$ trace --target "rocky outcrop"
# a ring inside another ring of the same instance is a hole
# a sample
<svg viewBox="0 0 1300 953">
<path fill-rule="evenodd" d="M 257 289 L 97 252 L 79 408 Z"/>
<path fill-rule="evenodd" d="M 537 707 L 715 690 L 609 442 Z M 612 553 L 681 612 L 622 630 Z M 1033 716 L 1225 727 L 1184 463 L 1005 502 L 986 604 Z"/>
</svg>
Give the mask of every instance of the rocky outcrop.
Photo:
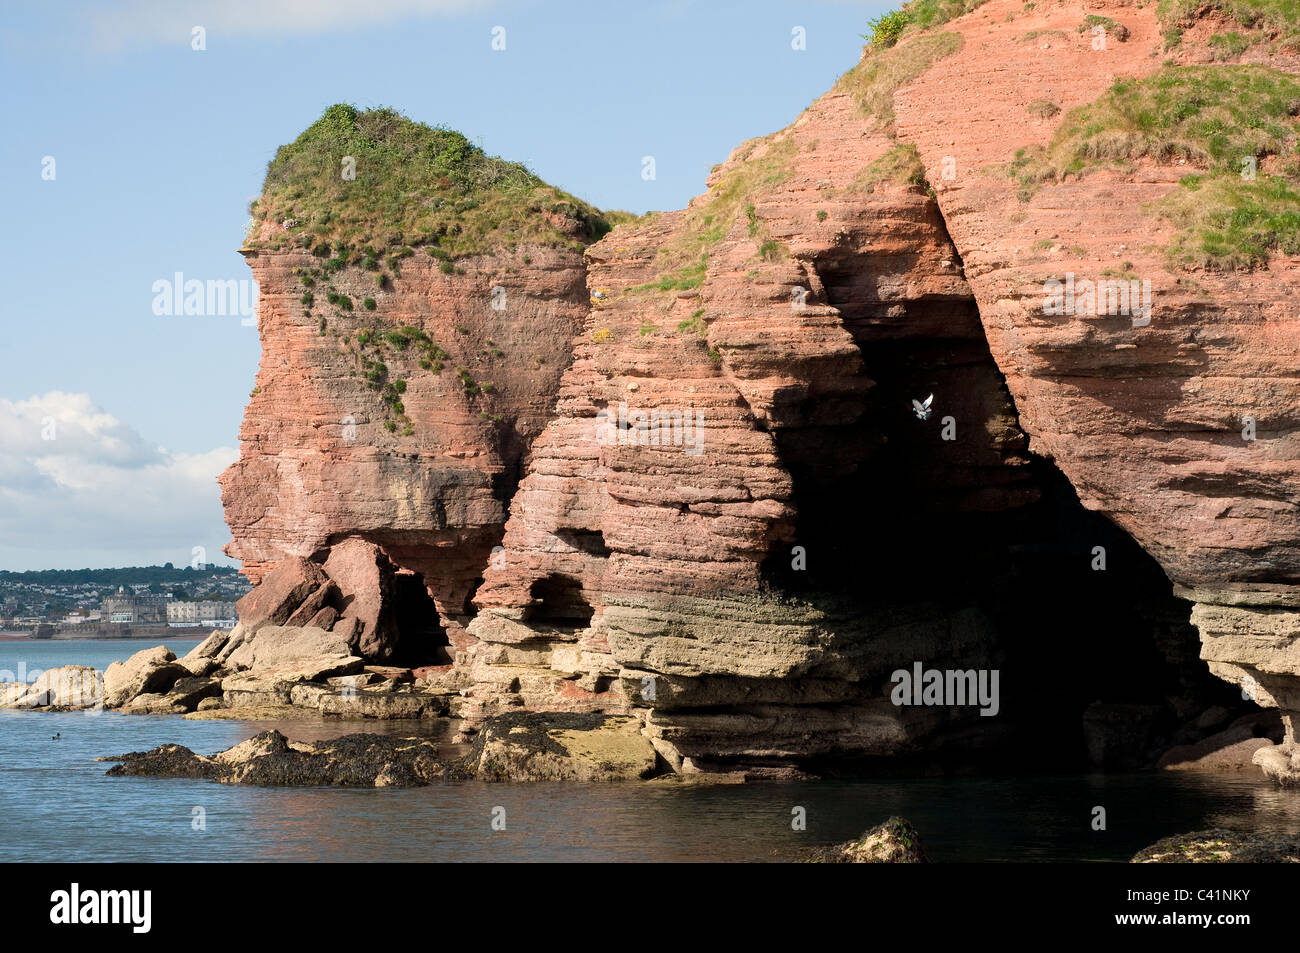
<svg viewBox="0 0 1300 953">
<path fill-rule="evenodd" d="M 437 743 L 427 738 L 402 738 L 373 734 L 350 734 L 314 743 L 296 742 L 271 729 L 212 756 L 199 755 L 182 746 L 167 743 L 149 751 L 102 758 L 116 763 L 107 776 L 182 777 L 264 786 L 421 786 L 448 778 L 487 781 L 627 781 L 647 779 L 657 772 L 657 757 L 636 719 L 587 715 L 512 713 L 488 721 L 469 753 L 454 763 L 444 761 Z"/>
<path fill-rule="evenodd" d="M 100 673 L 88 666 L 70 665 L 44 671 L 30 683 L 16 682 L 0 683 L 0 708 L 13 709 L 33 709 L 74 710 L 100 708 L 104 703 L 104 686 Z"/>
<path fill-rule="evenodd" d="M 484 781 L 627 781 L 647 779 L 659 771 L 659 760 L 649 740 L 642 735 L 640 719 L 614 716 L 517 712 L 504 714 L 491 719 L 478 734 L 470 752 L 453 771 L 453 776 Z"/>
<path fill-rule="evenodd" d="M 411 257 L 379 288 L 365 268 L 349 265 L 330 279 L 353 309 L 321 317 L 321 309 L 303 314 L 304 274 L 319 270 L 320 260 L 303 250 L 247 252 L 258 286 L 262 361 L 241 434 L 241 459 L 222 475 L 223 498 L 234 541 L 227 548 L 255 583 L 286 559 L 327 555 L 336 543 L 352 536 L 380 545 L 398 566 L 420 576 L 453 636 L 492 546 L 498 544 L 521 455 L 547 416 L 588 302 L 580 253 L 523 244 L 510 254 L 474 256 L 458 263 L 458 273 L 444 274 L 435 257 Z M 391 430 L 393 402 L 369 387 L 363 366 L 382 364 L 387 381 L 403 381 L 400 403 L 410 423 Z M 391 344 L 383 335 L 404 328 L 419 330 L 437 351 L 397 335 Z M 374 326 L 368 347 L 357 342 Z M 373 313 L 361 307 L 364 300 L 375 301 Z M 324 296 L 321 277 L 312 293 Z"/>
<path fill-rule="evenodd" d="M 1300 838 L 1294 835 L 1213 829 L 1164 838 L 1138 852 L 1132 859 L 1132 863 L 1300 863 Z"/>
<path fill-rule="evenodd" d="M 919 833 L 911 823 L 901 817 L 891 817 L 854 840 L 830 847 L 818 848 L 809 852 L 807 859 L 811 862 L 838 863 L 926 863 L 928 859 L 925 854 Z"/>
<path fill-rule="evenodd" d="M 355 734 L 310 744 L 291 741 L 277 731 L 268 730 L 210 757 L 199 755 L 182 746 L 169 744 L 147 751 L 100 759 L 119 762 L 107 771 L 107 776 L 188 778 L 212 780 L 228 784 L 276 786 L 405 787 L 427 785 L 443 777 L 447 765 L 440 761 L 437 745 L 428 739 L 400 738 L 371 734 Z"/>
<path fill-rule="evenodd" d="M 105 707 L 116 708 L 144 693 L 165 693 L 177 680 L 190 675 L 189 669 L 177 662 L 174 654 L 162 645 L 137 652 L 124 662 L 113 662 L 106 669 L 103 676 Z"/>
<path fill-rule="evenodd" d="M 628 719 L 672 770 L 790 777 L 832 761 L 878 766 L 885 760 L 1030 749 L 1110 768 L 1194 763 L 1260 740 L 1224 728 L 1255 704 L 1278 708 L 1293 744 L 1300 572 L 1297 341 L 1287 302 L 1300 259 L 1277 252 L 1256 269 L 1192 270 L 1169 257 L 1176 230 L 1157 210 L 1203 156 L 1150 149 L 1117 163 L 1049 171 L 1058 129 L 1114 91 L 1117 76 L 1150 77 L 1165 59 L 1157 7 L 1102 0 L 1038 5 L 989 0 L 962 17 L 879 46 L 785 130 L 737 147 L 687 210 L 644 216 L 585 248 L 511 239 L 452 258 L 439 240 L 393 252 L 334 237 L 335 216 L 288 217 L 272 174 L 248 257 L 261 286 L 262 367 L 244 423 L 242 459 L 222 477 L 235 554 L 258 586 L 237 631 L 213 656 L 228 703 L 334 705 L 341 672 L 243 672 L 251 639 L 287 624 L 347 644 L 330 658 L 430 672 L 413 687 L 345 686 L 369 695 L 442 697 L 473 725 L 513 709 Z M 900 705 L 893 696 L 894 673 L 919 664 L 945 672 L 1003 673 L 1008 702 L 991 718 L 970 704 Z M 1055 314 L 1044 306 L 1045 287 L 1077 277 L 1149 280 L 1150 314 Z M 1191 28 L 1174 61 L 1203 62 L 1207 39 Z M 513 228 L 553 222 L 555 211 L 530 206 Z M 1292 70 L 1295 62 L 1258 46 L 1253 61 Z M 1120 130 L 1087 158 L 1132 146 Z M 474 224 L 472 203 L 459 231 L 432 229 L 453 244 Z M 442 196 L 411 208 L 446 210 Z"/>
</svg>

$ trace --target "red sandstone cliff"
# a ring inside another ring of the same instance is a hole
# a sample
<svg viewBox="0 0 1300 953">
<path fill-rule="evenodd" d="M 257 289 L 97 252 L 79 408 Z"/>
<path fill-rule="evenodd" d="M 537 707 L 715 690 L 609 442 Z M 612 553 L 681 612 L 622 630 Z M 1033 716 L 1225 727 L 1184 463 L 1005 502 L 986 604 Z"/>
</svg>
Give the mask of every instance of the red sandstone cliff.
<svg viewBox="0 0 1300 953">
<path fill-rule="evenodd" d="M 1154 7 L 1092 0 L 1025 9 L 1020 0 L 992 0 L 938 31 L 904 38 L 889 58 L 869 57 L 785 130 L 736 149 L 689 208 L 619 227 L 584 254 L 541 248 L 469 259 L 451 276 L 416 254 L 375 301 L 384 327 L 416 326 L 448 354 L 442 374 L 420 374 L 414 351 L 388 357 L 412 433 L 385 428 L 393 407 L 365 385 L 346 339 L 364 326 L 359 318 L 303 316 L 296 268 L 316 267 L 305 250 L 250 255 L 261 289 L 262 368 L 245 423 L 243 457 L 222 479 L 234 547 L 253 578 L 287 555 L 316 557 L 350 535 L 378 544 L 398 570 L 421 574 L 456 651 L 450 682 L 465 688 L 470 716 L 510 708 L 642 711 L 658 752 L 674 766 L 775 765 L 825 754 L 884 755 L 997 734 L 974 712 L 891 705 L 888 675 L 920 658 L 937 667 L 989 666 L 1020 652 L 1066 683 L 1085 652 L 1122 652 L 1141 635 L 1182 674 L 1153 718 L 1193 719 L 1206 696 L 1187 648 L 1186 603 L 1170 598 L 1159 570 L 1118 555 L 1110 616 L 1086 606 L 1093 544 L 1113 545 L 1104 524 L 1058 529 L 1051 460 L 1084 503 L 1132 535 L 1188 599 L 1212 672 L 1230 680 L 1254 679 L 1260 703 L 1300 711 L 1300 672 L 1288 647 L 1300 625 L 1298 328 L 1287 303 L 1300 260 L 1276 254 L 1262 270 L 1187 274 L 1162 253 L 1174 230 L 1150 209 L 1188 170 L 1152 159 L 1043 185 L 1025 197 L 1008 171 L 1022 149 L 1048 144 L 1071 108 L 1097 100 L 1118 76 L 1153 73 L 1164 57 Z M 1043 314 L 1045 281 L 1116 272 L 1151 280 L 1152 321 Z M 1121 19 L 1128 36 L 1095 50 L 1084 16 Z M 369 293 L 365 270 L 341 270 L 333 285 L 357 301 Z M 1174 57 L 1200 62 L 1206 48 L 1198 25 Z M 495 385 L 491 394 L 467 392 L 454 368 Z M 1294 56 L 1247 56 L 1294 73 Z M 1039 645 L 1066 630 L 1090 644 Z M 1240 439 L 1244 415 L 1257 420 L 1257 440 Z M 492 288 L 508 288 L 505 311 L 491 308 Z M 1060 108 L 1043 119 L 1026 112 L 1037 101 Z M 344 419 L 356 420 L 356 440 L 343 440 Z"/>
</svg>

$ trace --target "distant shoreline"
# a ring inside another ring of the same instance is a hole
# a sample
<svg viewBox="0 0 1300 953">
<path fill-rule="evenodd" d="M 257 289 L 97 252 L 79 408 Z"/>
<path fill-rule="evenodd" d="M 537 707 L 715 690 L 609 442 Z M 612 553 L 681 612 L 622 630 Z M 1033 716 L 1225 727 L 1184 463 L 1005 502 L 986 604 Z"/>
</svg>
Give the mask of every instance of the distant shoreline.
<svg viewBox="0 0 1300 953">
<path fill-rule="evenodd" d="M 211 629 L 201 628 L 162 626 L 136 626 L 128 633 L 107 633 L 97 629 L 86 632 L 64 631 L 56 632 L 52 637 L 39 639 L 34 638 L 31 631 L 0 631 L 0 642 L 30 642 L 156 640 L 163 637 L 175 640 L 191 640 L 200 641 L 209 636 Z"/>
</svg>

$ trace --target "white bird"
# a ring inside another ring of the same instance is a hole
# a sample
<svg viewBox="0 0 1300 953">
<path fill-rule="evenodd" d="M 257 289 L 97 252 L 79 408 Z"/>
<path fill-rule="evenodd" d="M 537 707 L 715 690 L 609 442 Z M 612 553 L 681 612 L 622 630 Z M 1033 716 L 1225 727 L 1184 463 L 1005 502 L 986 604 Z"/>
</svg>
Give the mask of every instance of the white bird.
<svg viewBox="0 0 1300 953">
<path fill-rule="evenodd" d="M 912 400 L 912 407 L 918 419 L 923 420 L 927 420 L 931 414 L 931 406 L 934 396 L 932 393 L 922 402 L 915 399 Z"/>
</svg>

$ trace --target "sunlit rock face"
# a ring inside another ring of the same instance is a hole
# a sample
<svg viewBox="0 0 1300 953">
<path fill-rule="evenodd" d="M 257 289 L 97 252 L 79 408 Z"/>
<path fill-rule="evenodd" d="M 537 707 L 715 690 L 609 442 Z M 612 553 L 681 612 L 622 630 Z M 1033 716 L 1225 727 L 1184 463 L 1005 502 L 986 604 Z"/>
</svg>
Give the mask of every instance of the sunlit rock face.
<svg viewBox="0 0 1300 953">
<path fill-rule="evenodd" d="M 1167 266 L 1168 223 L 1142 211 L 1175 186 L 1184 171 L 1150 161 L 1043 186 L 1026 199 L 1005 169 L 1021 148 L 1047 143 L 1070 108 L 1096 100 L 1117 78 L 1160 68 L 1155 10 L 1095 2 L 1025 12 L 1021 3 L 993 0 L 955 22 L 898 88 L 864 90 L 853 73 L 780 132 L 738 146 L 687 210 L 642 217 L 578 252 L 540 247 L 461 260 L 457 273 L 415 254 L 379 295 L 365 269 L 341 269 L 332 282 L 355 302 L 373 295 L 385 328 L 417 327 L 445 354 L 440 372 L 420 366 L 421 344 L 386 351 L 387 380 L 404 380 L 401 421 L 354 351 L 366 315 L 320 321 L 303 313 L 301 270 L 320 267 L 307 250 L 250 254 L 261 289 L 262 366 L 244 424 L 242 458 L 222 478 L 235 555 L 254 579 L 292 555 L 325 564 L 345 539 L 371 544 L 433 607 L 410 597 L 389 655 L 427 662 L 423 648 L 444 647 L 470 723 L 506 709 L 636 714 L 659 755 L 675 769 L 786 775 L 850 766 L 1003 759 L 1016 764 L 1028 745 L 1053 765 L 1152 766 L 1166 747 L 1195 743 L 1255 704 L 1300 711 L 1300 672 L 1290 647 L 1300 627 L 1300 526 L 1297 522 L 1300 337 L 1289 301 L 1298 260 L 1276 256 L 1264 270 L 1183 275 Z M 1150 282 L 1149 314 L 1057 314 L 1044 306 L 1049 282 L 1118 270 Z M 926 669 L 1001 673 L 996 715 L 968 703 L 898 704 L 896 672 Z M 1101 56 L 1075 28 L 1085 13 L 1122 18 L 1130 35 Z M 1056 116 L 1029 117 L 1026 104 L 1040 98 L 1062 107 Z"/>
</svg>

